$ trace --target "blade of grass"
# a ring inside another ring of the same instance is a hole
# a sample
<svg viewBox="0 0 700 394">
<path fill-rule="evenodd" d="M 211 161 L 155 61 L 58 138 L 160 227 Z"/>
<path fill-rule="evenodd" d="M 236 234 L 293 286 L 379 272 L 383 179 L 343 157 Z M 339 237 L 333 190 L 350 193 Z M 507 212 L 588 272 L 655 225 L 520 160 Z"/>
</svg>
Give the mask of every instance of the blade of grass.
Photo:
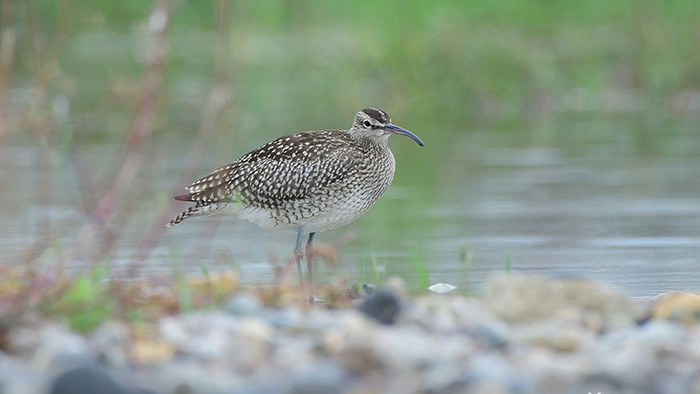
<svg viewBox="0 0 700 394">
<path fill-rule="evenodd" d="M 427 289 L 429 285 L 429 277 L 427 268 L 423 259 L 418 250 L 413 252 L 413 258 L 416 269 L 418 280 L 418 285 L 421 290 Z"/>
<path fill-rule="evenodd" d="M 462 269 L 460 277 L 461 286 L 468 294 L 469 290 L 469 280 L 471 276 L 473 261 L 473 252 L 469 251 L 466 242 L 460 245 L 460 260 Z"/>
<path fill-rule="evenodd" d="M 210 274 L 208 268 L 204 263 L 200 262 L 198 265 L 200 270 L 202 273 L 204 277 L 208 279 L 210 276 Z"/>
<path fill-rule="evenodd" d="M 370 253 L 370 265 L 372 272 L 373 280 L 375 285 L 380 285 L 383 281 L 383 275 L 380 271 L 378 264 L 378 260 L 375 252 L 373 248 Z"/>
</svg>

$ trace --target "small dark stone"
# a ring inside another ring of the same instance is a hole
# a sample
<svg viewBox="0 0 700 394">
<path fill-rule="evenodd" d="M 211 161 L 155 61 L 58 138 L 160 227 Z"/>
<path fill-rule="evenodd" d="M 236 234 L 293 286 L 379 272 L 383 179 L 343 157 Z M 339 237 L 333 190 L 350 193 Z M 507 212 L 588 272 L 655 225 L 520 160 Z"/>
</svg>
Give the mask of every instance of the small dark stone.
<svg viewBox="0 0 700 394">
<path fill-rule="evenodd" d="M 51 392 L 53 394 L 90 394 L 94 393 L 109 394 L 124 394 L 127 392 L 122 388 L 104 372 L 93 368 L 83 367 L 79 367 L 70 370 L 60 375 L 54 382 Z"/>
<path fill-rule="evenodd" d="M 366 315 L 384 324 L 393 324 L 398 316 L 400 309 L 400 300 L 393 292 L 386 290 L 380 290 L 373 294 L 359 305 L 357 309 Z"/>
</svg>

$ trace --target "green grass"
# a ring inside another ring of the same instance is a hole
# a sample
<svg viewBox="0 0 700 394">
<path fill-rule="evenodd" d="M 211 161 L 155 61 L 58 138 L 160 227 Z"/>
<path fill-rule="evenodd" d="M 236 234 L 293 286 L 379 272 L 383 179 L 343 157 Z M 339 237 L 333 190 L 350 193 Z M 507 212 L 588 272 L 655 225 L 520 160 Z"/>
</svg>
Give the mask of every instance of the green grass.
<svg viewBox="0 0 700 394">
<path fill-rule="evenodd" d="M 102 268 L 96 267 L 90 276 L 78 276 L 65 292 L 58 299 L 56 303 L 53 307 L 67 320 L 69 326 L 80 332 L 86 332 L 95 328 L 113 314 L 116 304 L 115 300 L 108 296 L 105 290 L 105 286 L 104 279 L 107 272 Z"/>
<path fill-rule="evenodd" d="M 418 291 L 423 292 L 430 286 L 429 277 L 429 271 L 427 266 L 419 250 L 415 250 L 413 254 L 413 259 L 415 267 L 417 278 L 417 283 Z"/>
<path fill-rule="evenodd" d="M 368 260 L 362 260 L 360 264 L 360 269 L 358 279 L 361 284 L 371 283 L 377 286 L 382 286 L 385 282 L 385 275 L 386 269 L 382 265 L 381 267 L 374 249 L 371 247 Z"/>
<path fill-rule="evenodd" d="M 385 269 L 380 269 L 375 251 L 373 249 L 370 254 L 370 265 L 372 273 L 373 283 L 379 285 L 383 284 L 385 279 L 384 276 Z"/>
<path fill-rule="evenodd" d="M 70 327 L 80 332 L 86 332 L 92 330 L 114 313 L 116 301 L 105 292 L 105 279 L 108 274 L 107 268 L 97 264 L 88 274 L 79 275 L 64 285 L 60 282 L 44 283 L 38 279 L 35 285 L 39 284 L 47 287 L 44 291 L 49 294 L 55 293 L 52 296 L 44 299 L 39 306 L 46 314 L 60 315 Z"/>
<path fill-rule="evenodd" d="M 469 250 L 466 242 L 460 245 L 460 263 L 462 268 L 459 277 L 460 283 L 456 284 L 463 292 L 469 293 L 469 283 L 473 266 L 473 260 L 474 256 L 472 251 Z"/>
<path fill-rule="evenodd" d="M 22 323 L 21 316 L 28 312 L 41 314 L 61 321 L 78 332 L 90 332 L 107 320 L 114 319 L 134 323 L 146 323 L 155 321 L 164 315 L 218 307 L 238 289 L 238 279 L 236 273 L 228 272 L 209 274 L 204 277 L 183 277 L 179 279 L 157 278 L 138 280 L 119 279 L 103 265 L 95 265 L 89 272 L 69 276 L 55 272 L 43 273 L 24 267 L 0 266 L 0 305 L 6 306 L 0 312 L 0 336 L 14 324 Z"/>
</svg>

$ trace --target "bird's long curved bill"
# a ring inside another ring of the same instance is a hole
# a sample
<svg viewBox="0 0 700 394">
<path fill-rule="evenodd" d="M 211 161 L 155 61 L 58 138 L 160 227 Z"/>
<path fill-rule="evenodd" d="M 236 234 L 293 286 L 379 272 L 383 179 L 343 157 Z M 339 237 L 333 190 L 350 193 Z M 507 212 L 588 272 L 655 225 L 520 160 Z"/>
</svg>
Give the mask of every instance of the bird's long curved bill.
<svg viewBox="0 0 700 394">
<path fill-rule="evenodd" d="M 385 132 L 391 134 L 399 134 L 407 136 L 415 141 L 419 146 L 424 146 L 423 141 L 416 135 L 410 131 L 399 126 L 389 123 L 387 123 L 384 128 Z"/>
</svg>

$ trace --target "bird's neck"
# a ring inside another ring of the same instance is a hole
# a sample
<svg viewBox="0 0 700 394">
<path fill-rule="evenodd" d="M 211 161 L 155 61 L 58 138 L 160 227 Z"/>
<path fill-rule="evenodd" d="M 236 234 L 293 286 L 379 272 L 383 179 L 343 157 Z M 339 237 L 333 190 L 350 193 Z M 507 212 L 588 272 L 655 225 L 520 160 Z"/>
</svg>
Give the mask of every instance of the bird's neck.
<svg viewBox="0 0 700 394">
<path fill-rule="evenodd" d="M 388 138 L 383 137 L 379 139 L 372 138 L 363 136 L 356 139 L 357 143 L 361 147 L 363 151 L 369 154 L 384 155 L 388 154 L 391 155 L 388 145 Z"/>
</svg>

